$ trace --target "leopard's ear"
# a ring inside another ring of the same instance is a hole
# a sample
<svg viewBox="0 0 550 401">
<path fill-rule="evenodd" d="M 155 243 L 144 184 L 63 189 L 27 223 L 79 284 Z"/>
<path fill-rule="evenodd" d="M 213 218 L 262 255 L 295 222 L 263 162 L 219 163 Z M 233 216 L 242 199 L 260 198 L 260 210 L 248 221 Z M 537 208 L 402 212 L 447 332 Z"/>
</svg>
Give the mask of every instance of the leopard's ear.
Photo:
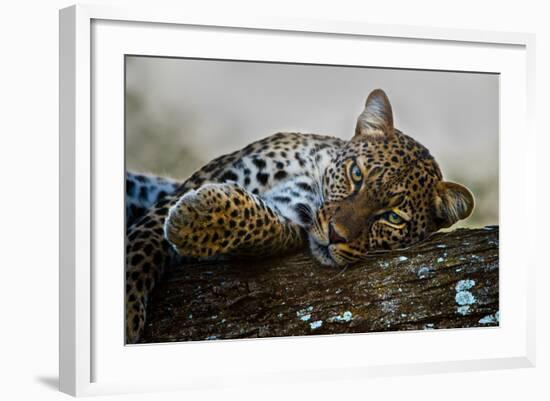
<svg viewBox="0 0 550 401">
<path fill-rule="evenodd" d="M 441 181 L 436 185 L 435 206 L 435 212 L 438 222 L 439 228 L 445 228 L 449 227 L 458 221 L 467 218 L 473 211 L 475 202 L 473 194 L 466 187 L 456 183 Z"/>
<path fill-rule="evenodd" d="M 378 138 L 389 137 L 394 135 L 393 117 L 392 108 L 388 98 L 384 91 L 380 89 L 376 89 L 371 92 L 367 98 L 364 110 L 358 118 L 354 137 L 367 136 L 371 138 Z"/>
</svg>

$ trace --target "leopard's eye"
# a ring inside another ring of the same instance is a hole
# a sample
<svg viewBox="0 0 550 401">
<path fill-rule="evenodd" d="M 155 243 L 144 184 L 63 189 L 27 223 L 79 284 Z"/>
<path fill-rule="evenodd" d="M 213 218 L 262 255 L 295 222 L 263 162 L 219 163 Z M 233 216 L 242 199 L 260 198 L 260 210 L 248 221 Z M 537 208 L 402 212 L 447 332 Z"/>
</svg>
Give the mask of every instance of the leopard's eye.
<svg viewBox="0 0 550 401">
<path fill-rule="evenodd" d="M 404 223 L 404 219 L 402 218 L 396 213 L 392 211 L 388 212 L 387 212 L 384 217 L 390 223 L 396 225 L 400 225 Z"/>
<path fill-rule="evenodd" d="M 361 181 L 363 177 L 362 173 L 360 169 L 357 164 L 353 163 L 351 166 L 350 170 L 350 174 L 353 181 L 356 182 L 356 183 Z"/>
</svg>

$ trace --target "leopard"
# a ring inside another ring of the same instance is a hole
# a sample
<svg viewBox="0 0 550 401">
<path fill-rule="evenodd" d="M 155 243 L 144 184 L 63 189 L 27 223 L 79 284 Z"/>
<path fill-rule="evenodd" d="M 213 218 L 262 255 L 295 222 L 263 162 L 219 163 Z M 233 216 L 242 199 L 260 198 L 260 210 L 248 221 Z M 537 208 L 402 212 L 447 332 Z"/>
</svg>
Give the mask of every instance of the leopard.
<svg viewBox="0 0 550 401">
<path fill-rule="evenodd" d="M 339 267 L 353 265 L 378 252 L 406 248 L 471 215 L 475 203 L 473 193 L 462 184 L 444 180 L 438 164 L 427 148 L 411 137 L 394 127 L 392 105 L 383 89 L 375 89 L 369 94 L 356 122 L 355 131 L 349 140 L 311 133 L 280 132 L 249 144 L 243 148 L 213 159 L 183 181 L 128 172 L 126 178 L 126 326 L 125 333 L 127 345 L 139 342 L 145 326 L 147 309 L 153 290 L 167 269 L 189 260 L 204 260 L 208 261 L 271 257 L 301 249 L 309 250 L 313 261 L 321 265 Z"/>
</svg>

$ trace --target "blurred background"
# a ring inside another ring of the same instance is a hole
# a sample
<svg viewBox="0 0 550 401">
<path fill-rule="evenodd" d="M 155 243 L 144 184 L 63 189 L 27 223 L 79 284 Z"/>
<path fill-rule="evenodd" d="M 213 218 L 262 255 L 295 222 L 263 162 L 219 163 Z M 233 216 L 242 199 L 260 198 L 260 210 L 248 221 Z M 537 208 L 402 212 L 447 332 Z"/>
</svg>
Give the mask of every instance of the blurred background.
<svg viewBox="0 0 550 401">
<path fill-rule="evenodd" d="M 395 126 L 427 147 L 438 162 L 446 180 L 459 182 L 471 189 L 476 198 L 476 209 L 471 217 L 455 226 L 474 227 L 498 223 L 499 209 L 499 76 L 487 74 L 349 67 L 162 58 L 126 56 L 126 165 L 128 170 L 170 176 L 182 180 L 213 158 L 243 147 L 249 143 L 277 132 L 296 132 L 324 134 L 349 139 L 353 135 L 356 121 L 371 90 L 382 87 L 392 103 Z"/>
</svg>

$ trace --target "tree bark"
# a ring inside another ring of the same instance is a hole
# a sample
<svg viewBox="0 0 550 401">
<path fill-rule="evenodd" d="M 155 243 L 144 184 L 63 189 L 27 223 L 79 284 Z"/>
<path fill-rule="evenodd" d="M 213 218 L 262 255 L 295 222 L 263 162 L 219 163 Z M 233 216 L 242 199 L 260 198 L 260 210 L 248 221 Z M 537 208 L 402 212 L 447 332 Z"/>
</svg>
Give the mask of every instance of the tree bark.
<svg viewBox="0 0 550 401">
<path fill-rule="evenodd" d="M 498 280 L 499 252 L 498 225 L 480 229 L 459 229 L 452 232 L 436 234 L 429 239 L 408 249 L 372 255 L 368 260 L 345 269 L 337 269 L 318 265 L 306 251 L 267 260 L 185 264 L 171 269 L 159 284 L 152 296 L 148 316 L 148 322 L 141 343 L 215 339 L 223 339 L 410 330 L 499 326 L 499 285 Z"/>
</svg>

